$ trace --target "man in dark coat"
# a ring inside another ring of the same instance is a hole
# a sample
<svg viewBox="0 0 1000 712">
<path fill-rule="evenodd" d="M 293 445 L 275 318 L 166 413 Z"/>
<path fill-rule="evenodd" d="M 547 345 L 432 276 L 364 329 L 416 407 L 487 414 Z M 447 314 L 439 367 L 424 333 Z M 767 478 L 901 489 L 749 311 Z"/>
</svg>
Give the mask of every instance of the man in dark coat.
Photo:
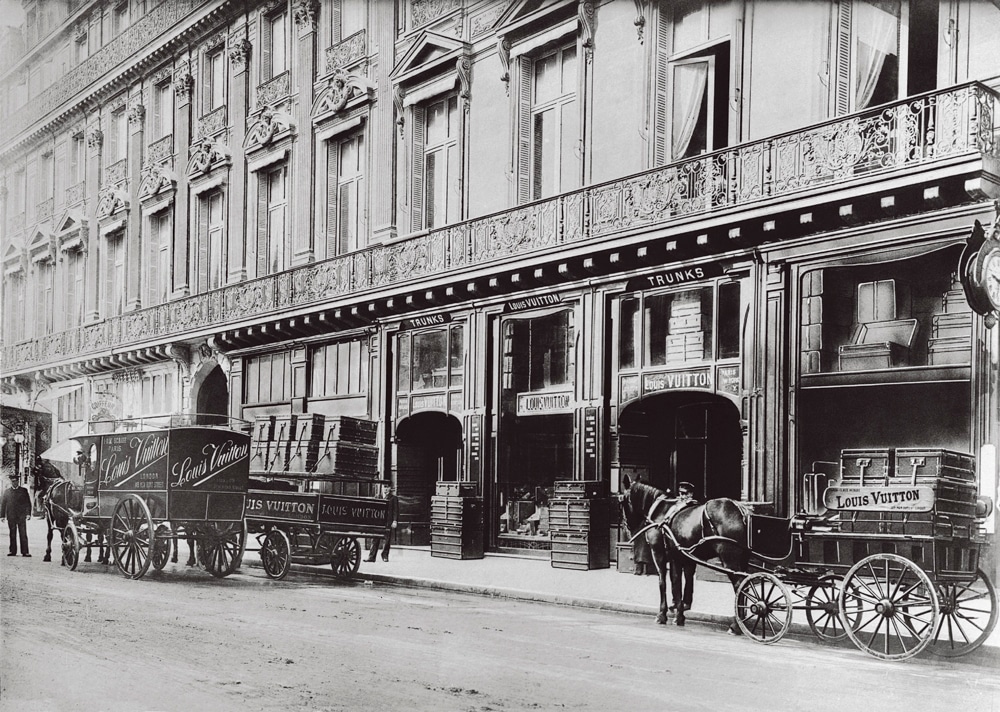
<svg viewBox="0 0 1000 712">
<path fill-rule="evenodd" d="M 387 562 L 391 545 L 391 541 L 393 530 L 397 528 L 398 512 L 398 500 L 390 485 L 383 485 L 381 494 L 383 498 L 387 500 L 387 512 L 386 527 L 384 536 L 374 538 L 366 562 L 374 562 L 380 545 L 383 539 L 385 543 L 382 552 L 382 561 Z"/>
<path fill-rule="evenodd" d="M 4 492 L 0 501 L 0 520 L 6 519 L 8 523 L 10 542 L 8 556 L 17 556 L 17 538 L 19 534 L 21 554 L 24 557 L 29 557 L 26 522 L 30 516 L 32 507 L 29 493 L 20 483 L 19 476 L 14 475 L 10 476 L 10 486 Z"/>
<path fill-rule="evenodd" d="M 686 556 L 678 552 L 674 552 L 670 561 L 671 595 L 673 604 L 670 610 L 675 610 L 677 606 L 682 606 L 682 610 L 690 610 L 692 605 L 695 573 L 697 567 L 695 563 Z M 688 482 L 680 482 L 678 486 L 678 496 L 676 502 L 668 511 L 666 517 L 667 522 L 671 521 L 674 515 L 681 510 L 699 504 L 694 495 L 694 486 Z"/>
</svg>

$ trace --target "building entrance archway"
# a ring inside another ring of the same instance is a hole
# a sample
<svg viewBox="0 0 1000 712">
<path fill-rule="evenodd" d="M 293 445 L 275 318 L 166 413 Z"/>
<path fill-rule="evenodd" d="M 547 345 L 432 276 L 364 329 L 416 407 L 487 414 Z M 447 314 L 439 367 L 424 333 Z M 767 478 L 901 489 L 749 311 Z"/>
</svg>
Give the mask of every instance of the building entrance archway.
<svg viewBox="0 0 1000 712">
<path fill-rule="evenodd" d="M 202 425 L 224 425 L 228 423 L 228 414 L 229 398 L 228 381 L 225 374 L 219 365 L 215 365 L 200 381 L 196 386 L 197 390 L 194 399 L 198 423 Z"/>
<path fill-rule="evenodd" d="M 399 525 L 397 537 L 402 544 L 426 545 L 430 543 L 430 523 L 431 501 L 437 481 L 460 481 L 462 466 L 462 425 L 457 417 L 443 412 L 427 411 L 404 418 L 396 426 L 394 463 L 396 490 L 399 503 Z"/>
<path fill-rule="evenodd" d="M 622 410 L 619 420 L 619 462 L 621 471 L 659 488 L 676 492 L 677 482 L 688 481 L 695 485 L 696 497 L 701 500 L 724 497 L 740 500 L 742 492 L 742 436 L 739 411 L 732 401 L 717 395 L 699 392 L 672 392 L 652 395 L 631 403 Z"/>
</svg>

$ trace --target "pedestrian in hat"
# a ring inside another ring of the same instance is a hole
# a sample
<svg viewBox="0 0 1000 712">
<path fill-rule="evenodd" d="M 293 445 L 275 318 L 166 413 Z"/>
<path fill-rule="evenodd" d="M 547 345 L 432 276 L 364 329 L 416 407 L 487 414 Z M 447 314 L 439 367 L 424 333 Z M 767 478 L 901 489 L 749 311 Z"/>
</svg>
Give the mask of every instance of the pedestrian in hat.
<svg viewBox="0 0 1000 712">
<path fill-rule="evenodd" d="M 399 511 L 398 504 L 398 499 L 390 485 L 382 485 L 381 490 L 381 497 L 387 500 L 387 518 L 385 528 L 384 537 L 374 537 L 372 543 L 366 562 L 374 562 L 380 546 L 384 540 L 384 544 L 381 557 L 383 562 L 387 562 L 391 546 L 391 541 L 395 528 L 396 530 Z"/>
<path fill-rule="evenodd" d="M 0 520 L 7 519 L 10 540 L 8 556 L 17 556 L 17 537 L 20 536 L 20 548 L 22 557 L 30 557 L 28 546 L 26 522 L 30 517 L 32 504 L 29 492 L 20 484 L 20 478 L 16 475 L 10 475 L 10 486 L 3 493 L 0 503 Z"/>
</svg>

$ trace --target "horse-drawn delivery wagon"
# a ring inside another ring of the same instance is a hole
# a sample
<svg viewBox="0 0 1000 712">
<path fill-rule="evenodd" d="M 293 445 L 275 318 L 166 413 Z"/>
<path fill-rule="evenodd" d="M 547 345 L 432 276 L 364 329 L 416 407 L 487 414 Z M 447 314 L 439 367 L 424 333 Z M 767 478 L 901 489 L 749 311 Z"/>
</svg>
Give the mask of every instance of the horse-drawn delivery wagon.
<svg viewBox="0 0 1000 712">
<path fill-rule="evenodd" d="M 225 577 L 234 571 L 240 563 L 245 535 L 243 521 L 249 466 L 249 434 L 224 427 L 190 424 L 199 420 L 198 416 L 170 416 L 161 428 L 154 425 L 159 421 L 115 421 L 113 431 L 75 436 L 82 449 L 77 459 L 83 476 L 83 488 L 67 480 L 51 486 L 46 501 L 48 524 L 61 532 L 63 562 L 73 571 L 79 563 L 81 547 L 107 546 L 118 569 L 127 577 L 138 580 L 152 567 L 159 571 L 167 564 L 173 543 L 183 538 L 196 543 L 199 563 L 215 577 Z"/>
<path fill-rule="evenodd" d="M 635 513 L 645 513 L 645 524 L 639 533 L 649 532 L 667 555 L 682 556 L 729 575 L 735 589 L 735 624 L 743 634 L 761 643 L 777 643 L 790 628 L 794 609 L 804 611 L 811 630 L 824 641 L 848 637 L 859 649 L 882 659 L 903 660 L 926 650 L 945 656 L 963 655 L 981 646 L 997 624 L 997 601 L 993 584 L 979 566 L 983 521 L 992 509 L 992 501 L 978 495 L 975 464 L 972 456 L 936 449 L 843 450 L 838 470 L 822 491 L 822 503 L 813 502 L 806 513 L 787 519 L 735 511 L 730 500 L 712 500 L 696 515 L 670 511 L 661 493 L 643 484 L 630 484 L 623 499 L 623 508 L 631 528 L 642 523 Z M 661 581 L 661 618 L 665 616 L 666 604 Z M 721 566 L 708 560 L 721 558 Z"/>
<path fill-rule="evenodd" d="M 249 533 L 256 536 L 262 566 L 269 577 L 281 580 L 288 574 L 292 563 L 322 566 L 329 564 L 337 577 L 350 577 L 358 572 L 362 555 L 359 537 L 385 535 L 389 514 L 387 500 L 379 496 L 380 487 L 389 483 L 378 478 L 377 422 L 357 418 L 339 417 L 324 418 L 320 413 L 257 418 L 252 449 L 251 488 L 248 492 L 246 519 Z"/>
</svg>

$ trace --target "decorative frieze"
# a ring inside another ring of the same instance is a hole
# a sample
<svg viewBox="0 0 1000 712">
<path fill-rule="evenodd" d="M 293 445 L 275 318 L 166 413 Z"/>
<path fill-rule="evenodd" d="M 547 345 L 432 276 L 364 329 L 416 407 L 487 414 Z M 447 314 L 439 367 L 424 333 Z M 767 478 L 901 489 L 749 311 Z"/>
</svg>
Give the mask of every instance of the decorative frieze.
<svg viewBox="0 0 1000 712">
<path fill-rule="evenodd" d="M 366 57 L 367 49 L 367 39 L 365 29 L 353 34 L 340 42 L 329 47 L 325 51 L 325 73 L 333 72 L 347 67 Z"/>
<path fill-rule="evenodd" d="M 172 80 L 173 72 L 172 66 L 166 65 L 150 75 L 149 82 L 153 86 L 157 86 Z"/>
<path fill-rule="evenodd" d="M 472 39 L 491 31 L 496 22 L 505 9 L 504 3 L 491 3 L 485 11 L 479 13 L 472 17 L 470 35 Z"/>
<path fill-rule="evenodd" d="M 231 66 L 234 73 L 239 73 L 249 66 L 249 60 L 251 55 L 252 43 L 244 36 L 230 37 L 230 42 L 229 57 Z"/>
<path fill-rule="evenodd" d="M 225 30 L 223 30 L 211 36 L 204 41 L 202 48 L 206 53 L 211 53 L 224 46 L 227 38 L 227 34 Z"/>
<path fill-rule="evenodd" d="M 268 105 L 274 104 L 286 98 L 290 95 L 290 72 L 286 71 L 257 86 L 256 91 L 256 102 L 257 106 Z"/>
<path fill-rule="evenodd" d="M 410 4 L 412 25 L 411 29 L 424 25 L 457 9 L 460 9 L 462 4 L 461 0 L 411 0 Z"/>
<path fill-rule="evenodd" d="M 200 137 L 214 135 L 224 130 L 227 125 L 227 108 L 225 104 L 200 117 L 197 122 L 195 136 Z"/>
</svg>

